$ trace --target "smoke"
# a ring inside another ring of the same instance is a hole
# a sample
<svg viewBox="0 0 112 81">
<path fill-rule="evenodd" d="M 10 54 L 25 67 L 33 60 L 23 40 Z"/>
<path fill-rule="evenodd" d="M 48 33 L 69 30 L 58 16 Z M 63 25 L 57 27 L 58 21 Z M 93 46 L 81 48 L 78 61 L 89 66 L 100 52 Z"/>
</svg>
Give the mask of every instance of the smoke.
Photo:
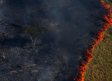
<svg viewBox="0 0 112 81">
<path fill-rule="evenodd" d="M 0 26 L 1 32 L 0 30 L 1 35 L 0 37 L 1 43 L 0 41 L 1 54 L 1 56 L 3 51 L 6 58 L 4 58 L 0 56 L 2 59 L 0 62 L 2 66 L 0 66 L 0 72 L 1 70 L 0 79 L 2 81 L 6 81 L 6 77 L 8 80 L 15 81 L 47 81 L 73 81 L 73 78 L 76 78 L 77 72 L 77 66 L 79 66 L 81 60 L 85 60 L 84 55 L 85 51 L 90 47 L 89 44 L 93 42 L 93 41 L 96 37 L 95 32 L 99 30 L 101 30 L 101 28 L 105 22 L 103 19 L 103 13 L 107 14 L 107 10 L 102 8 L 100 5 L 100 1 L 96 0 L 43 0 L 16 0 L 18 1 L 12 0 L 2 0 L 2 3 L 0 3 L 0 23 L 3 22 Z M 49 28 L 49 32 L 44 32 L 44 34 L 43 35 L 36 38 L 32 38 L 28 33 L 23 33 L 19 31 L 19 28 L 24 25 L 28 25 L 31 26 L 35 23 L 38 23 L 43 26 Z M 12 70 L 16 71 L 15 76 L 12 75 L 15 73 L 9 74 L 14 71 Z M 6 67 L 7 64 L 8 68 L 4 68 L 4 71 L 2 71 L 2 67 Z M 35 40 L 35 46 L 33 45 L 32 40 Z M 19 66 L 18 70 L 15 68 Z M 5 34 L 2 33 L 4 32 Z"/>
<path fill-rule="evenodd" d="M 54 79 L 54 74 L 56 74 L 52 72 L 56 72 L 56 68 L 55 71 L 51 68 L 50 67 L 46 67 L 45 71 L 43 71 L 39 79 L 36 80 L 39 81 L 53 81 Z"/>
</svg>

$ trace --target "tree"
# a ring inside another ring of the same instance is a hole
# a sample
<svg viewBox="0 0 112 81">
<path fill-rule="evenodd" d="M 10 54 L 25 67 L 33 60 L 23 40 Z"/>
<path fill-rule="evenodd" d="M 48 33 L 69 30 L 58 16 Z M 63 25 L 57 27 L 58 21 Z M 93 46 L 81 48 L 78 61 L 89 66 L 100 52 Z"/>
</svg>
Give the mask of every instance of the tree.
<svg viewBox="0 0 112 81">
<path fill-rule="evenodd" d="M 21 26 L 21 30 L 24 32 L 27 32 L 30 36 L 31 41 L 32 40 L 33 47 L 35 47 L 36 39 L 37 41 L 38 36 L 40 36 L 46 31 L 47 33 L 48 29 L 47 27 L 44 27 L 40 25 L 37 23 L 36 23 L 31 26 Z"/>
</svg>

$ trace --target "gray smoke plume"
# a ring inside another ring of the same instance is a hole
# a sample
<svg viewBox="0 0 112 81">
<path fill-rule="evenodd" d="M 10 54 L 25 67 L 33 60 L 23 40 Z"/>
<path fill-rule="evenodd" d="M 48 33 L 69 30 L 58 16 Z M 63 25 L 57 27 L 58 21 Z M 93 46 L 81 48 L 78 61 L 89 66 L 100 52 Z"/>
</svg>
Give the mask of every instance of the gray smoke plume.
<svg viewBox="0 0 112 81">
<path fill-rule="evenodd" d="M 76 78 L 77 70 L 77 66 L 79 66 L 81 61 L 85 59 L 84 56 L 85 51 L 89 48 L 89 43 L 93 43 L 92 42 L 96 37 L 95 32 L 101 30 L 101 28 L 105 22 L 103 20 L 103 13 L 107 14 L 107 11 L 101 7 L 100 6 L 100 0 L 1 0 L 0 3 L 0 81 L 73 81 L 73 78 Z M 24 32 L 20 30 L 22 26 L 27 26 L 32 27 L 34 23 L 38 23 L 43 26 L 49 29 L 48 32 L 44 32 L 41 36 L 36 37 L 31 35 L 27 32 Z"/>
</svg>

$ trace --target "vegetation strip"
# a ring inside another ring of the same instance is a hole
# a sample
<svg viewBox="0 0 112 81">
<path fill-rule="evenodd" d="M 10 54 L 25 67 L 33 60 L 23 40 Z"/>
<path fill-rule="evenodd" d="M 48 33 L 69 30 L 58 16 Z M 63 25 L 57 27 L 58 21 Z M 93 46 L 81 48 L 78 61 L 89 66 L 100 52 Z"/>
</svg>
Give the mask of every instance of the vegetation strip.
<svg viewBox="0 0 112 81">
<path fill-rule="evenodd" d="M 103 27 L 100 32 L 99 30 L 96 34 L 97 34 L 97 38 L 93 41 L 94 42 L 90 44 L 90 48 L 86 50 L 85 57 L 86 57 L 86 61 L 85 62 L 83 61 L 81 62 L 81 66 L 78 67 L 78 71 L 79 71 L 77 74 L 77 78 L 73 79 L 76 81 L 84 81 L 84 74 L 86 73 L 85 68 L 86 70 L 87 66 L 91 60 L 93 55 L 91 53 L 93 50 L 95 45 L 96 45 L 101 41 L 103 40 L 105 31 L 106 30 L 112 26 L 112 15 L 110 5 L 106 4 L 104 4 L 103 0 L 100 0 L 101 4 L 101 6 L 108 10 L 108 15 L 104 14 L 104 16 L 103 17 L 106 22 L 103 26 Z"/>
</svg>

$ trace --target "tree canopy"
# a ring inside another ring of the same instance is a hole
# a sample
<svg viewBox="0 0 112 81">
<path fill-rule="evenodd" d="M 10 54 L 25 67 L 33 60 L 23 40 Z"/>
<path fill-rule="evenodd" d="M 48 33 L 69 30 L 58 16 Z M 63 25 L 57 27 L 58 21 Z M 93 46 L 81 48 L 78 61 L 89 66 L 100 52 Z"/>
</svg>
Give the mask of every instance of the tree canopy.
<svg viewBox="0 0 112 81">
<path fill-rule="evenodd" d="M 48 31 L 48 28 L 46 27 L 44 27 L 40 25 L 37 23 L 35 24 L 34 24 L 31 26 L 21 26 L 21 30 L 24 32 L 26 32 L 30 34 L 32 36 L 38 36 L 42 35 L 45 31 Z"/>
</svg>

